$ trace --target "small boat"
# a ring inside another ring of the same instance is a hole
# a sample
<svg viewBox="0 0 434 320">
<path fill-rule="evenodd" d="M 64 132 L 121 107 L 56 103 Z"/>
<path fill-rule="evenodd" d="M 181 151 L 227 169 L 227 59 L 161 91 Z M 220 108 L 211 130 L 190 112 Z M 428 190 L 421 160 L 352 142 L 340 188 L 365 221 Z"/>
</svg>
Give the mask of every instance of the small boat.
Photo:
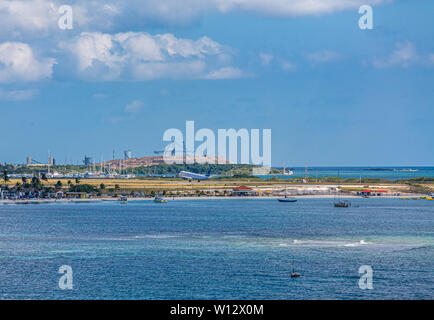
<svg viewBox="0 0 434 320">
<path fill-rule="evenodd" d="M 335 202 L 334 205 L 335 207 L 339 207 L 346 208 L 350 207 L 350 203 L 347 201 L 337 201 L 339 202 Z"/>
<path fill-rule="evenodd" d="M 122 196 L 119 201 L 122 203 L 120 204 L 127 204 L 128 202 L 128 198 L 124 196 Z"/>
<path fill-rule="evenodd" d="M 297 200 L 297 199 L 290 197 L 287 196 L 287 192 L 286 183 L 285 181 L 285 194 L 284 198 L 279 198 L 278 201 L 281 202 L 296 202 Z"/>
<path fill-rule="evenodd" d="M 294 267 L 291 274 L 291 278 L 297 278 L 301 276 L 301 274 L 297 272 L 295 272 Z"/>
<path fill-rule="evenodd" d="M 335 198 L 334 207 L 341 208 L 347 208 L 351 206 L 351 203 L 347 200 L 341 200 L 341 187 L 342 186 L 338 185 L 338 201 L 336 201 L 336 196 Z M 339 178 L 339 174 L 338 172 L 338 176 Z"/>
<path fill-rule="evenodd" d="M 289 170 L 287 172 L 286 167 L 284 167 L 283 170 L 282 174 L 285 175 L 292 175 L 295 173 L 293 171 Z"/>
<path fill-rule="evenodd" d="M 153 201 L 156 203 L 167 203 L 168 201 L 161 196 L 157 195 L 154 199 Z"/>
</svg>

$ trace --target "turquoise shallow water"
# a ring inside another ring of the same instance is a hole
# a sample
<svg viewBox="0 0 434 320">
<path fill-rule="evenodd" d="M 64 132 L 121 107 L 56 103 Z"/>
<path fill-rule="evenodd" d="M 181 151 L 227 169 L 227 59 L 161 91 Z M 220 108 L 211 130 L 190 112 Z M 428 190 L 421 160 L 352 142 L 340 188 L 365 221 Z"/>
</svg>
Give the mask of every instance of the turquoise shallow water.
<svg viewBox="0 0 434 320">
<path fill-rule="evenodd" d="M 359 206 L 346 209 L 334 208 L 331 199 L 302 199 L 295 203 L 279 203 L 275 200 L 231 200 L 216 200 L 171 201 L 167 204 L 156 204 L 152 202 L 129 202 L 126 206 L 118 203 L 19 205 L 0 205 L 0 298 L 5 299 L 434 299 L 434 202 L 387 199 L 357 199 L 352 202 Z M 373 269 L 373 290 L 360 290 L 357 284 L 359 277 L 358 270 L 361 265 L 370 265 Z M 70 265 L 73 270 L 74 290 L 60 290 L 58 286 L 60 265 Z M 295 280 L 289 277 L 293 264 L 303 276 Z"/>
<path fill-rule="evenodd" d="M 308 169 L 307 175 L 312 178 L 339 177 L 343 179 L 347 179 L 351 178 L 356 179 L 367 179 L 371 178 L 378 179 L 387 179 L 391 181 L 405 179 L 411 179 L 423 177 L 428 178 L 434 178 L 434 167 L 385 167 L 381 168 L 363 167 L 313 167 Z M 291 168 L 293 172 L 292 176 L 276 175 L 280 178 L 285 178 L 289 179 L 296 178 L 301 178 L 306 176 L 306 169 L 298 167 L 296 168 Z M 268 175 L 260 177 L 264 178 L 272 178 L 274 175 Z M 416 171 L 405 171 L 405 169 L 411 169 Z"/>
</svg>

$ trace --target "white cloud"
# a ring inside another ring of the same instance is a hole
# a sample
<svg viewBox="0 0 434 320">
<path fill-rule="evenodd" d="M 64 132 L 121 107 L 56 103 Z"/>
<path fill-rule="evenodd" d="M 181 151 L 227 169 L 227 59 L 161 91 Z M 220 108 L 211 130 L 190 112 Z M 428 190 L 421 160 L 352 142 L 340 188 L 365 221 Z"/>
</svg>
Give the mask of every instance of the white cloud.
<svg viewBox="0 0 434 320">
<path fill-rule="evenodd" d="M 273 55 L 271 54 L 263 53 L 259 53 L 259 57 L 261 60 L 263 65 L 268 66 L 271 62 L 273 59 Z"/>
<path fill-rule="evenodd" d="M 13 42 L 5 42 L 0 44 L 0 82 L 32 81 L 36 81 L 51 77 L 53 65 L 57 62 L 53 58 L 44 59 L 37 59 L 34 54 L 32 49 L 27 43 Z"/>
<path fill-rule="evenodd" d="M 2 24 L 2 29 L 0 32 L 8 35 L 9 37 L 11 32 L 13 36 L 18 36 L 23 33 L 38 34 L 45 33 L 51 29 L 52 30 L 57 27 L 57 21 L 58 17 L 56 5 L 53 2 L 44 0 L 19 1 L 11 0 L 0 0 L 0 20 Z"/>
<path fill-rule="evenodd" d="M 373 62 L 373 65 L 378 68 L 383 68 L 395 66 L 407 67 L 414 63 L 419 59 L 418 55 L 414 46 L 411 42 L 403 42 L 395 44 L 395 49 L 388 57 L 384 59 L 380 59 L 376 58 Z"/>
<path fill-rule="evenodd" d="M 290 17 L 292 16 L 311 15 L 321 14 L 344 10 L 357 8 L 366 4 L 374 5 L 384 3 L 393 2 L 390 0 L 270 0 L 266 1 L 262 0 L 214 0 L 217 6 L 222 12 L 231 11 L 248 11 L 257 12 L 266 15 Z"/>
<path fill-rule="evenodd" d="M 340 58 L 340 55 L 337 53 L 333 51 L 325 50 L 326 51 L 322 51 L 313 53 L 307 55 L 307 58 L 311 61 L 317 63 L 322 63 L 331 62 L 336 60 Z"/>
<path fill-rule="evenodd" d="M 281 66 L 283 70 L 290 71 L 294 70 L 296 69 L 295 65 L 291 62 L 286 60 L 282 60 L 281 62 Z"/>
<path fill-rule="evenodd" d="M 34 97 L 38 92 L 38 91 L 34 89 L 20 90 L 13 90 L 7 91 L 0 89 L 0 100 L 15 101 L 19 101 L 28 100 Z"/>
<path fill-rule="evenodd" d="M 211 72 L 204 77 L 207 79 L 232 79 L 241 78 L 249 76 L 250 75 L 245 74 L 241 69 L 230 67 L 225 67 Z"/>
<path fill-rule="evenodd" d="M 29 35 L 39 37 L 49 35 L 54 32 L 65 34 L 65 30 L 60 30 L 58 26 L 59 13 L 58 8 L 62 5 L 68 4 L 73 8 L 74 28 L 81 32 L 88 30 L 106 32 L 115 30 L 120 27 L 125 28 L 136 29 L 147 24 L 188 24 L 194 19 L 206 13 L 251 12 L 267 16 L 273 16 L 288 17 L 306 15 L 315 15 L 350 9 L 355 9 L 364 4 L 373 5 L 392 2 L 393 0 L 261 0 L 141 0 L 71 1 L 67 3 L 62 0 L 0 0 L 0 19 L 2 26 L 0 33 L 9 37 L 20 37 L 24 35 Z"/>
<path fill-rule="evenodd" d="M 196 40 L 177 38 L 171 34 L 152 35 L 142 32 L 134 32 L 112 34 L 96 33 L 82 33 L 71 41 L 61 43 L 59 47 L 73 54 L 77 62 L 77 71 L 85 78 L 97 80 L 116 80 L 121 79 L 144 80 L 167 78 L 202 78 L 211 71 L 230 66 L 224 65 L 231 60 L 224 57 L 231 53 L 231 49 L 224 46 L 207 37 L 203 37 Z M 232 72 L 227 75 L 233 77 Z"/>
<path fill-rule="evenodd" d="M 144 105 L 143 102 L 142 102 L 138 100 L 134 100 L 129 104 L 127 104 L 125 108 L 125 112 L 129 113 L 133 113 L 133 114 L 137 113 L 141 111 Z"/>
</svg>

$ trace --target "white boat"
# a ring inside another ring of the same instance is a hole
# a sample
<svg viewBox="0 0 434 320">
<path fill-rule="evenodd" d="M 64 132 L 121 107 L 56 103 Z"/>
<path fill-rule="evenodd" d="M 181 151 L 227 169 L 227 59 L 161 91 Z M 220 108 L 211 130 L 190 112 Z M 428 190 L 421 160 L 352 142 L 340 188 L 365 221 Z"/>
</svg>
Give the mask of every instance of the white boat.
<svg viewBox="0 0 434 320">
<path fill-rule="evenodd" d="M 294 173 L 294 172 L 290 170 L 286 171 L 286 167 L 284 167 L 283 170 L 282 174 L 285 175 L 293 175 Z"/>
</svg>

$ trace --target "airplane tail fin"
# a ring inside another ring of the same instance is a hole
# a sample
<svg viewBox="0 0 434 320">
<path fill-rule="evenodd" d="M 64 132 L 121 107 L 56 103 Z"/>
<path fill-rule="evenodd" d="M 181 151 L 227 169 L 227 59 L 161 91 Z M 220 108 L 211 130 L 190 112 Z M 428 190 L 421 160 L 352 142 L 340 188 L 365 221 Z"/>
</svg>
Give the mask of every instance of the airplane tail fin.
<svg viewBox="0 0 434 320">
<path fill-rule="evenodd" d="M 209 177 L 211 172 L 211 168 L 210 167 L 206 175 L 208 177 Z"/>
</svg>

